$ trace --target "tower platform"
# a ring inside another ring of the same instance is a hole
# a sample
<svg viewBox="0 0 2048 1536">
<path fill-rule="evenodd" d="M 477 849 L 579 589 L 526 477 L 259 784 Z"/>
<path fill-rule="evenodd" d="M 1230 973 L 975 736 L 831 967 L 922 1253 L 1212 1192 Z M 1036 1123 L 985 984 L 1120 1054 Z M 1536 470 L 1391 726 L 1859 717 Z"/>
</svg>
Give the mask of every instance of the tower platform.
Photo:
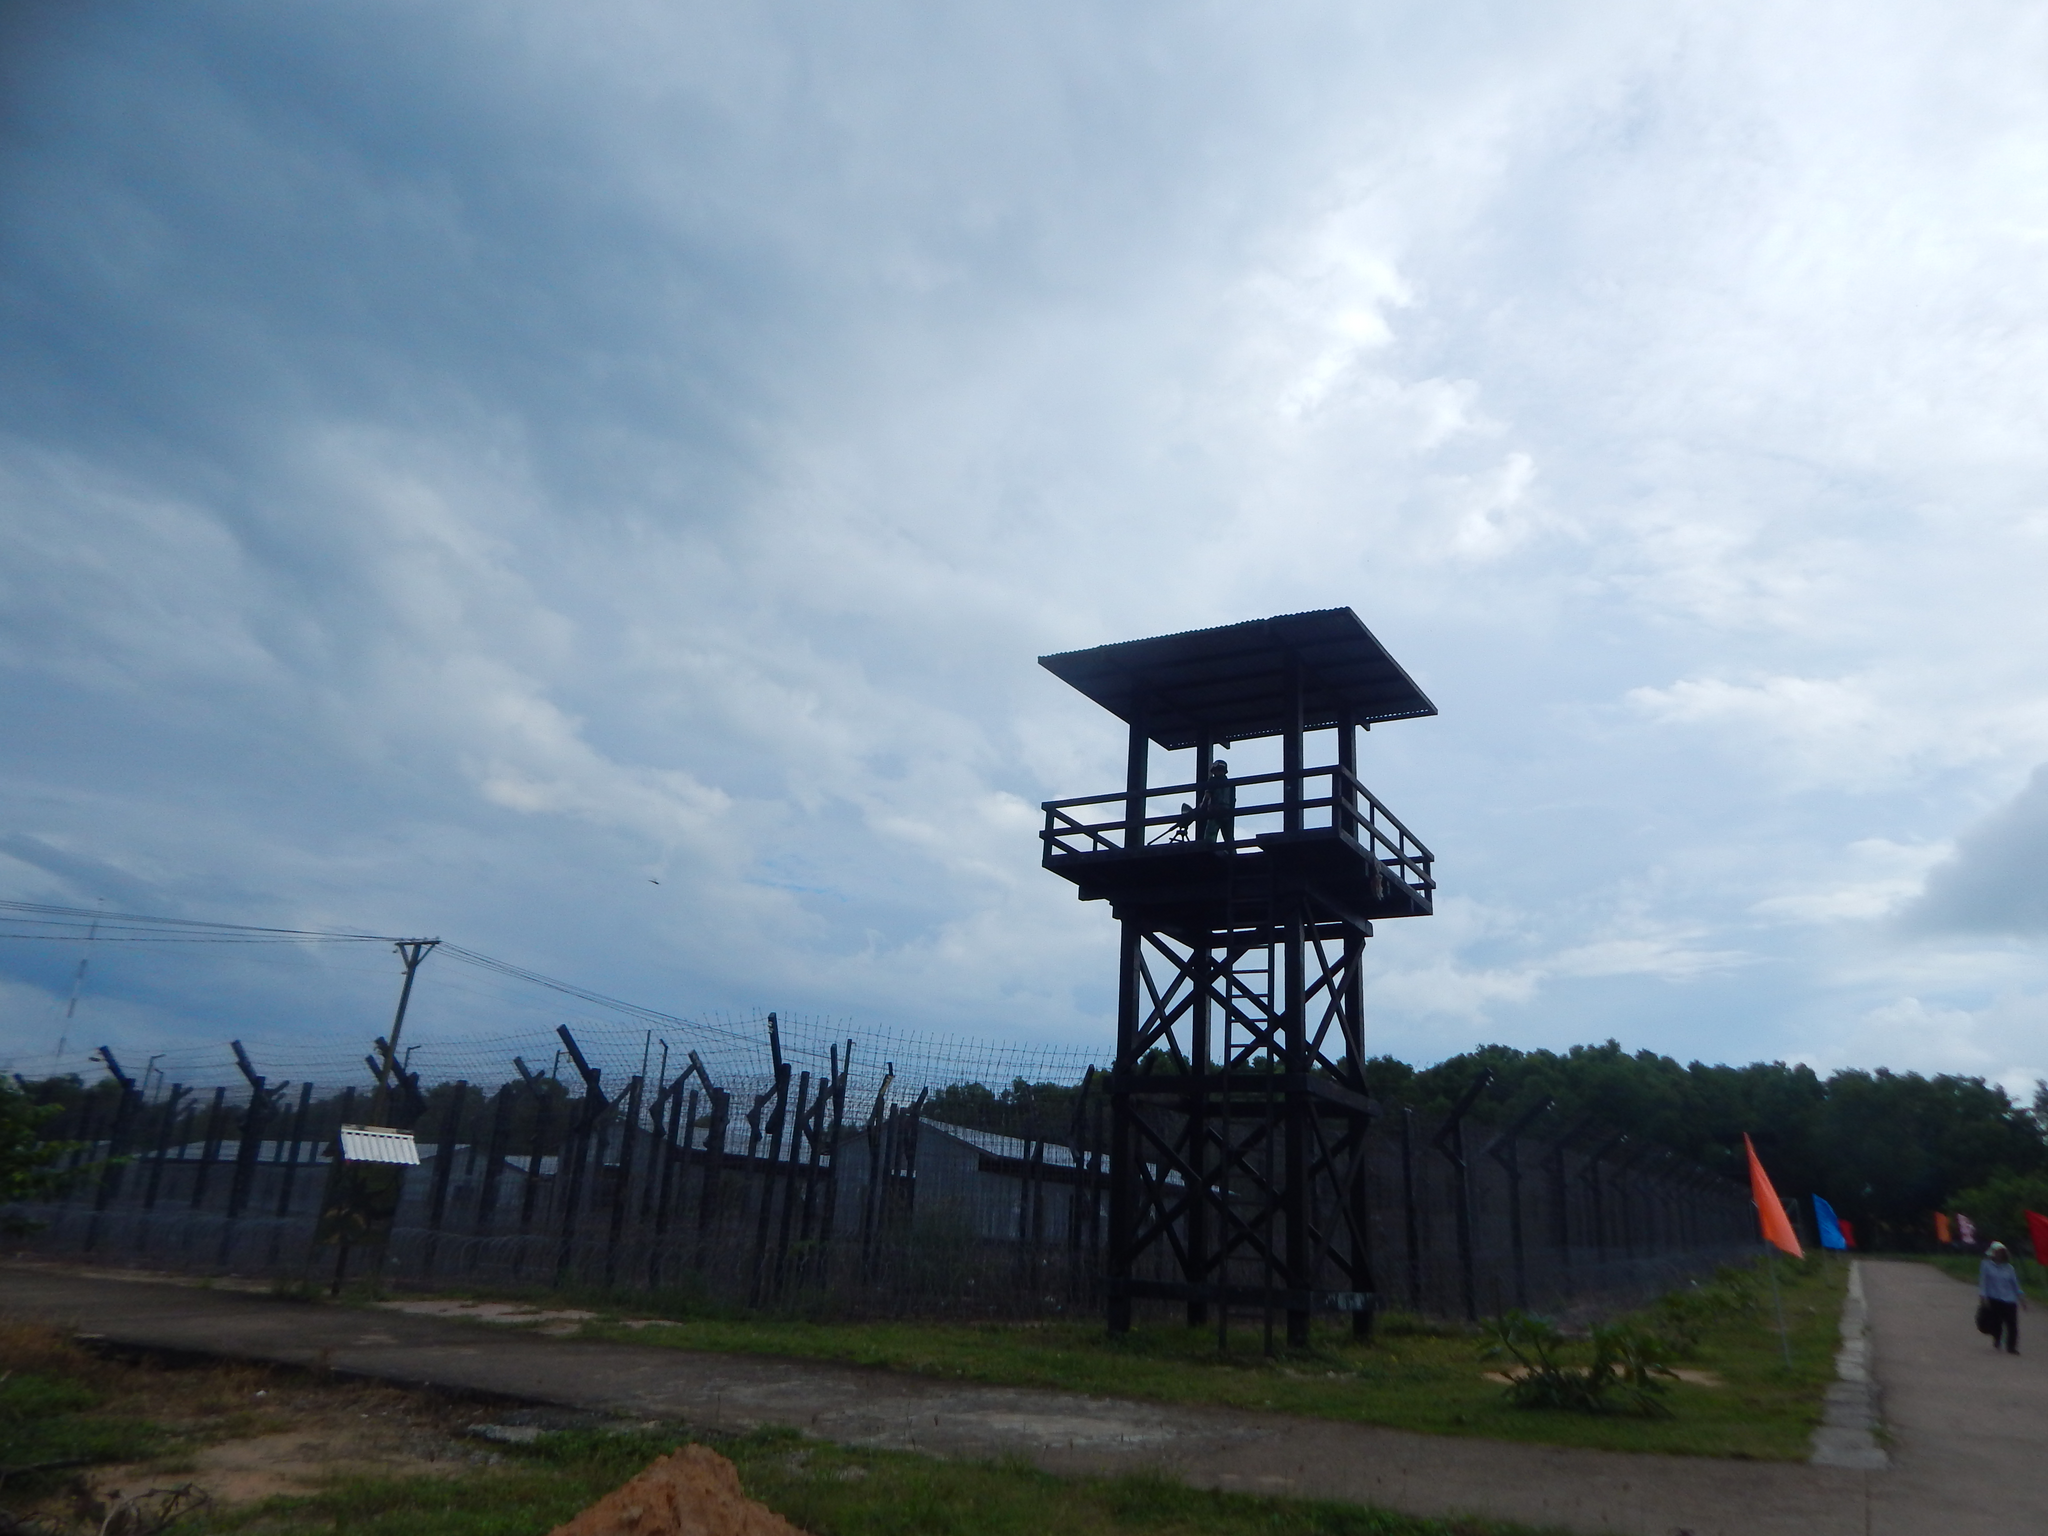
<svg viewBox="0 0 2048 1536">
<path fill-rule="evenodd" d="M 1201 840 L 1199 815 L 1189 817 L 1181 808 L 1194 806 L 1203 786 L 1191 783 L 1147 790 L 1147 805 L 1163 802 L 1174 808 L 1142 819 L 1143 839 L 1127 846 L 1126 794 L 1046 802 L 1042 866 L 1076 884 L 1080 900 L 1108 900 L 1118 915 L 1141 909 L 1160 917 L 1170 908 L 1176 922 L 1219 928 L 1244 904 L 1295 890 L 1313 889 L 1339 914 L 1358 922 L 1432 914 L 1434 886 L 1432 853 L 1343 767 L 1325 767 L 1232 780 L 1240 797 L 1248 789 L 1279 797 L 1251 803 L 1239 800 L 1230 839 Z M 1298 794 L 1304 826 L 1286 829 L 1289 779 L 1321 795 Z"/>
</svg>

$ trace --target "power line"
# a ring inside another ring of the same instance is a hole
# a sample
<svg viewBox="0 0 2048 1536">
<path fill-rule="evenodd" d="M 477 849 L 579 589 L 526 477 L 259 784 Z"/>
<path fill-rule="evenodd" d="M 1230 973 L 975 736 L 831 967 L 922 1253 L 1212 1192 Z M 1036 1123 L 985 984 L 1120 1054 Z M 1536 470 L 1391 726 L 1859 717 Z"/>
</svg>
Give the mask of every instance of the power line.
<svg viewBox="0 0 2048 1536">
<path fill-rule="evenodd" d="M 317 942 L 366 943 L 388 943 L 396 941 L 381 937 L 357 936 L 324 936 L 301 938 L 277 938 L 214 936 L 123 937 L 120 930 L 103 930 L 97 936 L 91 936 L 94 942 L 145 944 L 300 945 Z M 0 940 L 55 942 L 74 942 L 88 936 L 72 931 L 47 933 L 0 933 Z M 134 930 L 138 933 L 146 933 L 150 930 Z"/>
<path fill-rule="evenodd" d="M 276 940 L 309 940 L 390 943 L 399 941 L 391 936 L 336 930 L 307 930 L 184 919 L 129 913 L 114 913 L 45 904 L 0 900 L 0 914 L 20 913 L 26 916 L 1 920 L 35 924 L 41 918 L 41 926 L 59 926 L 49 919 L 65 919 L 70 927 L 98 924 L 102 930 L 149 933 L 172 929 L 210 936 L 261 935 Z"/>
<path fill-rule="evenodd" d="M 71 931 L 85 924 L 99 941 L 133 943 L 291 944 L 304 943 L 400 944 L 407 941 L 396 937 L 344 930 L 311 930 L 120 913 L 0 899 L 0 922 L 67 930 L 47 933 L 0 933 L 0 940 L 73 940 L 80 936 Z M 704 1029 L 703 1023 L 635 1004 L 446 942 L 440 951 L 472 966 L 608 1009 L 648 1023 L 669 1027 Z M 739 1030 L 713 1029 L 733 1040 L 745 1038 Z"/>
<path fill-rule="evenodd" d="M 351 930 L 323 930 L 215 922 L 0 900 L 0 924 L 56 930 L 49 932 L 0 932 L 0 939 L 76 942 L 90 934 L 100 943 L 217 945 L 402 944 L 406 939 Z M 1075 1075 L 1088 1056 L 1076 1049 L 925 1035 L 886 1029 L 860 1031 L 863 1067 L 854 1069 L 857 1078 L 895 1061 L 904 1071 L 936 1082 Z M 690 1018 L 635 1003 L 448 942 L 440 942 L 438 952 L 494 976 L 576 1000 L 658 1031 L 683 1033 L 720 1050 L 737 1049 L 734 1066 L 759 1054 L 758 1020 L 737 1021 L 717 1016 Z M 470 1037 L 429 1044 L 428 1056 L 483 1064 L 482 1057 L 499 1039 Z M 785 1043 L 792 1052 L 824 1060 L 833 1026 L 816 1019 Z M 270 1046 L 280 1056 L 311 1066 L 315 1057 L 328 1064 L 326 1051 L 305 1052 L 300 1042 L 277 1041 Z M 204 1047 L 168 1053 L 171 1071 L 198 1066 Z M 621 1064 L 644 1046 L 644 1038 L 607 1042 Z M 623 1027 L 580 1021 L 577 1030 Z M 508 1051 L 526 1037 L 506 1036 L 502 1042 Z"/>
<path fill-rule="evenodd" d="M 493 958 L 451 943 L 443 943 L 440 950 L 450 957 L 479 968 L 517 979 L 621 1013 L 650 1024 L 700 1030 L 711 1028 L 733 1040 L 752 1039 L 736 1029 L 723 1029 L 612 997 Z"/>
</svg>

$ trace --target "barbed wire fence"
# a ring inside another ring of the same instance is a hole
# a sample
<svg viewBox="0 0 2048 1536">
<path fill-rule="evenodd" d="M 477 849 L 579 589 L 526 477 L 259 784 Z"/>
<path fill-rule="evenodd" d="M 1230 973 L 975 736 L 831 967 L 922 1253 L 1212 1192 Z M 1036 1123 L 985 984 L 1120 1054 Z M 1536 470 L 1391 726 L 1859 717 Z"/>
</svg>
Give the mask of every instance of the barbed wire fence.
<svg viewBox="0 0 2048 1536">
<path fill-rule="evenodd" d="M 801 1297 L 846 1309 L 971 1313 L 1087 1304 L 1101 1238 L 1099 1181 L 1080 1182 L 1080 1140 L 1102 1120 L 1099 1091 L 1088 1113 L 1072 1108 L 1098 1074 L 1081 1050 L 896 1030 L 855 1030 L 836 1020 L 762 1013 L 683 1017 L 597 992 L 454 944 L 345 931 L 246 926 L 0 901 L 0 936 L 81 944 L 388 945 L 474 970 L 547 998 L 559 1011 L 555 1028 L 345 1039 L 330 1033 L 173 1046 L 152 1056 L 140 1078 L 107 1047 L 68 1058 L 24 1051 L 5 1065 L 61 1110 L 44 1134 L 74 1144 L 63 1198 L 42 1211 L 34 1248 L 173 1268 L 311 1277 L 328 1258 L 341 1278 L 354 1250 L 385 1279 L 684 1291 L 760 1305 Z M 373 1122 L 413 1131 L 422 1161 L 379 1209 L 333 1159 L 340 1127 Z M 1043 1206 L 1048 1147 L 1056 1138 L 1073 1211 L 1054 1215 L 1061 1240 L 1048 1244 Z M 927 1107 L 954 1101 L 974 1126 L 927 1129 Z M 1022 1262 L 1006 1247 L 1012 1238 L 1043 1251 Z M 983 1168 L 1008 1163 L 1020 1170 L 1011 1182 Z"/>
<path fill-rule="evenodd" d="M 145 1267 L 329 1285 L 371 1275 L 386 1283 L 637 1294 L 670 1300 L 865 1315 L 1000 1317 L 1090 1314 L 1101 1306 L 1107 1231 L 1108 1104 L 1102 1063 L 1075 1049 L 845 1026 L 843 1021 L 757 1012 L 683 1019 L 442 942 L 435 956 L 563 1001 L 555 1029 L 353 1042 L 323 1036 L 170 1047 L 140 1077 L 110 1049 L 23 1082 L 61 1110 L 43 1134 L 72 1144 L 62 1195 L 22 1213 L 43 1223 L 28 1250 Z M 1747 1210 L 1734 1188 L 1656 1149 L 1582 1125 L 1543 1138 L 1513 1133 L 1451 1167 L 1437 1123 L 1403 1111 L 1376 1122 L 1364 1159 L 1383 1305 L 1450 1315 L 1635 1295 L 1748 1249 Z M 386 936 L 207 924 L 0 902 L 0 937 L 21 933 L 106 943 L 403 944 Z M 333 1157 L 342 1126 L 375 1123 L 413 1131 L 421 1162 L 401 1175 L 366 1175 Z"/>
</svg>

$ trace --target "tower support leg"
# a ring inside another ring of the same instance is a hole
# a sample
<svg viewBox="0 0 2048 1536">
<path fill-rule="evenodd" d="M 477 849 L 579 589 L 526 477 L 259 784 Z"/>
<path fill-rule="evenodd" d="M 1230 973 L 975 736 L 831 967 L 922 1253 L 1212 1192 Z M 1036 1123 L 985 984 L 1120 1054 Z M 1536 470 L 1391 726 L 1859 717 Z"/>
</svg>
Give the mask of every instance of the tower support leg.
<svg viewBox="0 0 2048 1536">
<path fill-rule="evenodd" d="M 1131 1096 L 1133 1071 L 1140 1054 L 1133 1049 L 1139 1030 L 1139 951 L 1142 932 L 1133 922 L 1122 923 L 1117 1058 L 1111 1077 L 1110 1196 L 1110 1240 L 1108 1246 L 1108 1331 L 1115 1336 L 1129 1332 L 1132 1321 L 1131 1287 L 1137 1248 L 1134 1227 L 1138 1208 L 1139 1174 Z"/>
<path fill-rule="evenodd" d="M 1290 892 L 1260 899 L 1256 915 L 1236 914 L 1229 929 L 1175 930 L 1129 915 L 1123 917 L 1117 1060 L 1112 1075 L 1108 1324 L 1113 1333 L 1129 1331 L 1137 1301 L 1179 1303 L 1192 1326 L 1234 1306 L 1284 1319 L 1288 1345 L 1307 1347 L 1316 1308 L 1350 1310 L 1356 1332 L 1370 1331 L 1373 1296 L 1364 1154 L 1371 1105 L 1364 1092 L 1361 970 L 1367 927 L 1320 909 L 1311 893 Z"/>
</svg>

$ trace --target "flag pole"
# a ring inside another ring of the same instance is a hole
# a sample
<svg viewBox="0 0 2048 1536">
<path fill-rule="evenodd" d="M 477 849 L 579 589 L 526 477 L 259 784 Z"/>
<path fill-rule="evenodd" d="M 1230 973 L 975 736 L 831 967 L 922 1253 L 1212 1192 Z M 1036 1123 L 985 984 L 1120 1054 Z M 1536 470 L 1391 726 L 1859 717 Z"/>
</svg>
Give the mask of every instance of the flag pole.
<svg viewBox="0 0 2048 1536">
<path fill-rule="evenodd" d="M 1792 1361 L 1778 1278 L 1776 1272 L 1776 1249 L 1771 1245 L 1765 1244 L 1766 1263 L 1770 1278 L 1774 1306 L 1784 1362 L 1787 1368 L 1791 1367 Z"/>
<path fill-rule="evenodd" d="M 1744 1132 L 1743 1139 L 1751 1182 L 1753 1203 L 1758 1214 L 1760 1233 L 1766 1245 L 1766 1258 L 1784 1361 L 1788 1369 L 1792 1363 L 1773 1248 L 1803 1259 L 1803 1252 L 1784 1205 L 1777 1195 L 1764 1169 L 1748 1134 Z"/>
</svg>

